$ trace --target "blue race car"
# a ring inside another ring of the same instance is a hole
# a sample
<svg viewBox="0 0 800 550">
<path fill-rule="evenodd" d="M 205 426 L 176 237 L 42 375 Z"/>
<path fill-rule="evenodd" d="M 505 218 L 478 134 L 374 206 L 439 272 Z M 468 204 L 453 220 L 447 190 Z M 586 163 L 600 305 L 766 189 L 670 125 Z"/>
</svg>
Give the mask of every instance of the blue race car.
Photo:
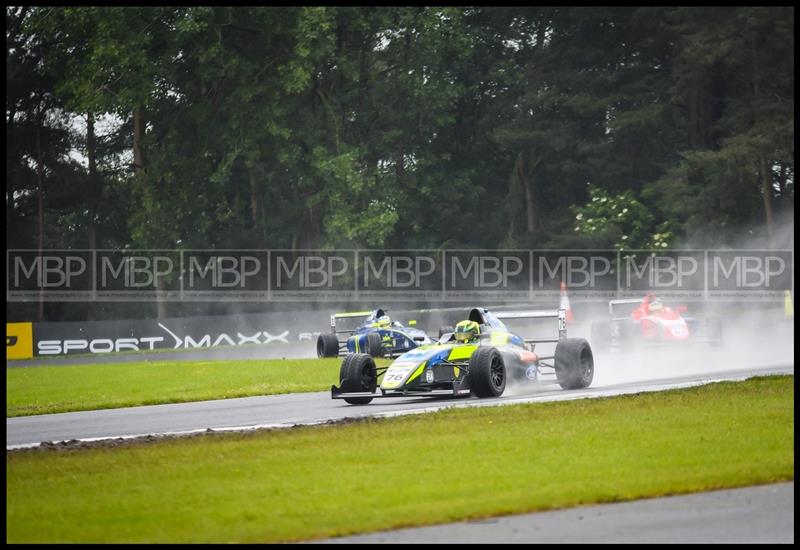
<svg viewBox="0 0 800 550">
<path fill-rule="evenodd" d="M 402 354 L 388 366 L 378 366 L 371 356 L 361 353 L 350 353 L 344 359 L 340 367 L 339 386 L 331 386 L 331 397 L 354 405 L 370 403 L 375 398 L 442 396 L 458 397 L 473 394 L 480 398 L 497 398 L 503 394 L 509 382 L 539 385 L 557 384 L 568 390 L 586 388 L 593 382 L 594 360 L 590 344 L 583 338 L 567 338 L 566 309 L 550 310 L 491 312 L 484 307 L 470 309 L 469 317 L 456 325 L 455 332 L 443 335 L 436 344 L 418 347 Z M 551 323 L 552 318 L 557 320 L 557 334 L 543 334 L 526 322 L 525 337 L 510 330 L 502 319 Z M 534 348 L 540 343 L 548 347 L 540 352 Z"/>
<path fill-rule="evenodd" d="M 351 353 L 366 353 L 373 357 L 395 357 L 421 345 L 431 344 L 433 340 L 423 331 L 414 327 L 416 321 L 409 321 L 408 326 L 403 326 L 400 322 L 392 320 L 382 308 L 370 311 L 338 313 L 331 316 L 331 333 L 320 333 L 317 343 L 317 353 L 319 357 L 334 357 Z M 353 327 L 352 322 L 348 324 L 354 328 L 346 328 L 342 326 L 353 320 L 361 323 Z M 347 335 L 346 340 L 340 340 L 340 335 Z"/>
</svg>

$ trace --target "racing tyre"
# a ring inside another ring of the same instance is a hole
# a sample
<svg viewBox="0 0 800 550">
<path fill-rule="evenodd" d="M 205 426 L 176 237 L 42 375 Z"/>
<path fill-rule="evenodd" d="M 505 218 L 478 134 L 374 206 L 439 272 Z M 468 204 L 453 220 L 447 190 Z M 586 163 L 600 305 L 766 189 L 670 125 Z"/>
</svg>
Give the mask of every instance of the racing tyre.
<svg viewBox="0 0 800 550">
<path fill-rule="evenodd" d="M 377 386 L 377 369 L 373 358 L 367 354 L 357 354 L 353 353 L 346 356 L 340 368 L 340 389 L 343 393 L 362 392 L 366 392 L 375 393 Z M 344 399 L 347 403 L 357 405 L 367 404 L 371 402 L 374 397 L 353 397 Z"/>
<path fill-rule="evenodd" d="M 591 330 L 591 341 L 595 348 L 600 352 L 605 352 L 609 351 L 611 342 L 611 324 L 607 321 L 597 321 L 592 323 Z"/>
<path fill-rule="evenodd" d="M 384 357 L 384 348 L 383 348 L 381 335 L 377 332 L 372 332 L 367 334 L 366 343 L 366 350 L 369 355 L 373 357 Z"/>
<path fill-rule="evenodd" d="M 506 367 L 502 355 L 496 348 L 488 347 L 480 347 L 470 356 L 469 367 L 469 382 L 471 391 L 479 398 L 498 397 L 502 395 L 506 386 Z"/>
<path fill-rule="evenodd" d="M 454 332 L 454 328 L 455 327 L 446 325 L 440 327 L 438 333 L 438 337 L 440 338 L 445 334 Z"/>
<path fill-rule="evenodd" d="M 318 338 L 317 345 L 317 351 L 318 357 L 334 357 L 338 356 L 339 350 L 339 343 L 335 334 L 329 333 L 321 333 Z"/>
<path fill-rule="evenodd" d="M 576 389 L 588 387 L 592 382 L 594 370 L 593 356 L 590 344 L 583 338 L 568 338 L 558 342 L 555 352 L 554 365 L 558 382 L 563 389 Z"/>
</svg>

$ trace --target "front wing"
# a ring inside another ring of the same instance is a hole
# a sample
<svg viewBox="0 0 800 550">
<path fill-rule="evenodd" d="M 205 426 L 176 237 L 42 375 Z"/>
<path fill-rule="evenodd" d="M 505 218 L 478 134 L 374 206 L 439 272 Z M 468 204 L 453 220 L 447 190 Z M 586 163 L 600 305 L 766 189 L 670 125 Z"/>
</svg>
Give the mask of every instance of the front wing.
<svg viewBox="0 0 800 550">
<path fill-rule="evenodd" d="M 334 399 L 339 399 L 363 397 L 382 398 L 413 397 L 458 396 L 465 396 L 471 393 L 468 382 L 469 378 L 467 375 L 458 380 L 453 381 L 452 385 L 452 389 L 409 389 L 387 390 L 377 388 L 376 392 L 342 392 L 340 388 L 334 385 L 331 386 L 331 397 Z"/>
</svg>

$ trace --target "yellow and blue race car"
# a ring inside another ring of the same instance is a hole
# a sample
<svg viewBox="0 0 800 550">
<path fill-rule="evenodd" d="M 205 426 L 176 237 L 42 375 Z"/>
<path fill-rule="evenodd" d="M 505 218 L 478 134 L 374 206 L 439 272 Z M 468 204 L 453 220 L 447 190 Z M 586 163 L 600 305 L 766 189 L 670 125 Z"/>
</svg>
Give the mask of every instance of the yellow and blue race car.
<svg viewBox="0 0 800 550">
<path fill-rule="evenodd" d="M 458 323 L 452 332 L 444 333 L 436 343 L 422 345 L 400 355 L 387 367 L 378 368 L 371 355 L 357 352 L 347 354 L 340 367 L 339 386 L 331 386 L 332 399 L 342 399 L 351 404 L 366 404 L 379 397 L 462 396 L 473 394 L 480 398 L 502 396 L 510 379 L 516 382 L 557 383 L 564 389 L 587 388 L 592 382 L 594 371 L 593 353 L 587 339 L 566 337 L 566 310 L 506 312 L 494 314 L 485 308 L 472 308 L 467 319 Z M 527 338 L 512 333 L 501 319 L 558 319 L 557 337 Z M 538 343 L 556 343 L 553 355 L 539 355 L 533 350 Z"/>
<path fill-rule="evenodd" d="M 317 357 L 334 357 L 351 353 L 363 353 L 373 357 L 395 357 L 419 346 L 433 343 L 432 339 L 423 331 L 415 327 L 416 321 L 408 321 L 408 327 L 390 318 L 385 310 L 378 309 L 371 311 L 338 313 L 331 316 L 331 332 L 320 334 L 317 341 Z M 444 327 L 441 331 L 452 327 Z M 341 335 L 347 336 L 341 340 Z"/>
</svg>

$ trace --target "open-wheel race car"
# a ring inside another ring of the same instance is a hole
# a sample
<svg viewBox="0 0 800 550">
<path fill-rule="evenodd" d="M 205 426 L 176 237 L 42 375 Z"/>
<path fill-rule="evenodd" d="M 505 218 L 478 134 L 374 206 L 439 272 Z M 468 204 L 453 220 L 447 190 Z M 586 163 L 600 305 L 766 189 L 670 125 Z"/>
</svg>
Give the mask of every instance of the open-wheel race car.
<svg viewBox="0 0 800 550">
<path fill-rule="evenodd" d="M 592 322 L 591 339 L 597 351 L 624 350 L 634 350 L 640 347 L 650 345 L 676 345 L 682 343 L 705 343 L 713 346 L 720 345 L 722 341 L 722 326 L 720 318 L 712 315 L 702 318 L 687 315 L 688 309 L 685 305 L 671 307 L 662 303 L 654 293 L 648 293 L 641 299 L 610 300 L 609 305 L 609 319 Z"/>
<path fill-rule="evenodd" d="M 317 341 L 317 357 L 334 357 L 351 353 L 364 353 L 374 357 L 395 357 L 400 354 L 423 345 L 433 343 L 432 339 L 423 331 L 415 327 L 416 321 L 409 321 L 409 326 L 405 326 L 399 322 L 391 319 L 385 310 L 378 309 L 371 311 L 337 313 L 331 316 L 331 332 L 321 333 Z"/>
<path fill-rule="evenodd" d="M 467 319 L 458 323 L 453 330 L 442 335 L 438 342 L 420 346 L 399 356 L 387 367 L 378 367 L 370 354 L 350 353 L 344 359 L 340 369 L 339 386 L 331 386 L 332 399 L 342 399 L 351 404 L 367 404 L 375 398 L 435 396 L 463 396 L 473 394 L 478 397 L 499 397 L 504 393 L 508 381 L 539 383 L 558 383 L 564 389 L 588 388 L 592 381 L 594 373 L 594 361 L 590 344 L 584 339 L 566 337 L 566 310 L 505 312 L 494 314 L 485 308 L 472 308 Z M 510 331 L 501 319 L 557 319 L 557 335 L 543 338 L 525 338 Z M 556 343 L 553 355 L 539 355 L 534 351 L 537 343 Z"/>
</svg>

